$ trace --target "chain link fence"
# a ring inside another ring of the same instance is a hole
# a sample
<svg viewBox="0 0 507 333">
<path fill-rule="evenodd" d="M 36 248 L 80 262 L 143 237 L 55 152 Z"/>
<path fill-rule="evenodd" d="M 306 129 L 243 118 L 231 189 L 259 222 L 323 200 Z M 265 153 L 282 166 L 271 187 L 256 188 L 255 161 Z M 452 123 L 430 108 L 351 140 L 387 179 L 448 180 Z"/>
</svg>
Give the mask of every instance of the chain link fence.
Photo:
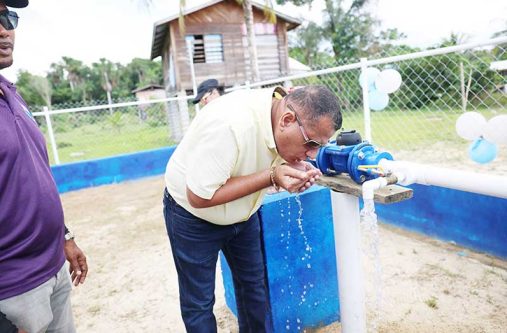
<svg viewBox="0 0 507 333">
<path fill-rule="evenodd" d="M 488 119 L 498 114 L 507 114 L 507 69 L 499 69 L 492 64 L 507 60 L 507 36 L 484 42 L 365 60 L 364 65 L 381 69 L 394 68 L 401 74 L 403 82 L 399 90 L 390 95 L 390 102 L 384 110 L 370 113 L 363 105 L 363 93 L 359 80 L 361 62 L 348 64 L 234 88 L 238 89 L 285 85 L 291 86 L 321 84 L 326 86 L 336 93 L 341 103 L 344 117 L 343 127 L 348 130 L 356 129 L 381 149 L 390 151 L 396 159 L 412 161 L 507 175 L 507 147 L 501 145 L 496 160 L 486 165 L 479 165 L 468 158 L 468 147 L 471 143 L 459 138 L 455 130 L 456 119 L 465 111 L 474 111 L 481 113 Z M 48 114 L 43 111 L 35 112 L 34 115 L 48 139 L 48 144 L 55 141 L 55 147 L 50 147 L 52 163 L 64 163 L 97 158 L 157 148 L 176 144 L 195 113 L 194 105 L 189 102 L 190 96 L 147 102 L 135 102 L 131 101 L 109 105 L 103 102 L 90 106 L 69 109 L 61 106 L 53 106 Z M 52 124 L 54 141 L 49 134 L 47 118 Z M 54 154 L 59 155 L 59 161 L 55 160 Z M 365 121 L 365 114 L 372 122 Z"/>
<path fill-rule="evenodd" d="M 47 140 L 51 164 L 67 163 L 113 156 L 164 147 L 176 144 L 180 140 L 184 130 L 195 113 L 194 105 L 188 102 L 190 97 L 185 97 L 143 102 L 133 101 L 111 104 L 100 102 L 92 106 L 83 106 L 58 109 L 59 105 L 54 107 L 50 110 L 44 108 L 33 114 Z M 175 118 L 175 109 L 185 109 L 187 119 Z M 174 126 L 176 122 L 178 126 Z"/>
</svg>

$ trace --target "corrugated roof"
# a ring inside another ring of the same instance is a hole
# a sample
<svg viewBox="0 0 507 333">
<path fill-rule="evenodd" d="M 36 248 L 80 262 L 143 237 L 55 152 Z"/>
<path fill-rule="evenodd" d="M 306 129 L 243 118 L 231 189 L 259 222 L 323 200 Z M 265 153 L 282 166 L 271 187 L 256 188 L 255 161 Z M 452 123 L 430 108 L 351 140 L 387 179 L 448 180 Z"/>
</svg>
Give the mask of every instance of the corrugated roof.
<svg viewBox="0 0 507 333">
<path fill-rule="evenodd" d="M 158 21 L 154 23 L 153 35 L 152 37 L 151 60 L 161 55 L 161 50 L 165 39 L 168 32 L 168 23 L 179 18 L 179 13 L 170 16 L 164 19 Z M 287 15 L 275 10 L 275 15 L 281 18 L 286 21 L 290 24 L 287 30 L 291 30 L 302 24 L 301 20 Z M 182 11 L 184 16 L 200 10 L 218 3 L 225 0 L 210 0 L 199 5 Z M 252 6 L 262 10 L 264 9 L 264 4 L 262 4 L 252 1 Z"/>
</svg>

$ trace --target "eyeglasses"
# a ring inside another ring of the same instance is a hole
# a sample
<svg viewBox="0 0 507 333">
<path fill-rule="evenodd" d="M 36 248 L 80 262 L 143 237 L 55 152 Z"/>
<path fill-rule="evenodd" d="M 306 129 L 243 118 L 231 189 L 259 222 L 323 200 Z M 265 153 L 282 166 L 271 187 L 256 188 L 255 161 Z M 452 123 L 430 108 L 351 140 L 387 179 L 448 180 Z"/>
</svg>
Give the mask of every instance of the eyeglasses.
<svg viewBox="0 0 507 333">
<path fill-rule="evenodd" d="M 295 114 L 296 120 L 298 122 L 299 128 L 303 136 L 304 140 L 305 140 L 304 145 L 311 149 L 315 149 L 323 147 L 325 145 L 318 141 L 309 138 L 306 132 L 302 123 L 293 107 L 290 104 L 286 103 L 287 108 Z"/>
<path fill-rule="evenodd" d="M 18 24 L 18 20 L 19 18 L 16 12 L 12 11 L 5 9 L 7 10 L 0 11 L 0 24 L 7 30 L 12 30 L 16 28 Z"/>
</svg>

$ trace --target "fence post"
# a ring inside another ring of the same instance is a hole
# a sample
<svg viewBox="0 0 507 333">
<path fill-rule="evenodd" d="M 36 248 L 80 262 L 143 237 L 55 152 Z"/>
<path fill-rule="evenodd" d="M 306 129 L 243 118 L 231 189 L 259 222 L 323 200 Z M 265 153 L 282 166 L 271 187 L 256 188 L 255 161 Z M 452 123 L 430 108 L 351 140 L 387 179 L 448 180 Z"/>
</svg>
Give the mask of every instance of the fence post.
<svg viewBox="0 0 507 333">
<path fill-rule="evenodd" d="M 56 165 L 60 165 L 60 161 L 59 157 L 56 143 L 53 129 L 49 113 L 49 110 L 47 106 L 43 106 L 43 113 L 45 117 L 46 122 L 48 131 L 48 135 L 49 137 L 54 159 Z"/>
<path fill-rule="evenodd" d="M 195 69 L 193 61 L 193 43 L 190 39 L 186 39 L 186 44 L 189 61 L 189 67 L 191 76 L 193 92 L 194 96 L 198 95 L 197 94 L 197 86 L 195 74 Z M 195 104 L 195 111 L 196 115 L 200 110 L 200 108 L 199 104 Z"/>
<path fill-rule="evenodd" d="M 107 99 L 108 101 L 110 115 L 114 114 L 113 113 L 113 110 L 111 106 L 113 104 L 111 96 L 112 86 L 110 82 L 108 77 L 107 72 L 104 72 L 105 82 Z"/>
<path fill-rule="evenodd" d="M 167 112 L 168 123 L 170 130 L 170 137 L 173 141 L 178 142 L 180 141 L 183 135 L 182 131 L 180 118 L 178 109 L 179 105 L 178 101 L 171 101 L 167 103 L 168 107 L 168 114 Z M 175 94 L 177 98 L 180 94 Z"/>
<path fill-rule="evenodd" d="M 179 118 L 180 116 L 179 120 L 181 129 L 181 135 L 180 140 L 188 128 L 190 122 L 188 108 L 188 101 L 184 98 L 187 96 L 185 91 L 183 89 L 178 95 L 178 97 L 182 97 L 178 100 Z"/>
<path fill-rule="evenodd" d="M 361 82 L 361 86 L 363 99 L 363 105 L 364 125 L 364 129 L 365 133 L 364 137 L 368 142 L 372 143 L 371 124 L 371 114 L 369 106 L 368 86 L 367 67 L 367 58 L 360 58 L 361 66 L 361 72 L 363 78 L 363 82 Z"/>
</svg>

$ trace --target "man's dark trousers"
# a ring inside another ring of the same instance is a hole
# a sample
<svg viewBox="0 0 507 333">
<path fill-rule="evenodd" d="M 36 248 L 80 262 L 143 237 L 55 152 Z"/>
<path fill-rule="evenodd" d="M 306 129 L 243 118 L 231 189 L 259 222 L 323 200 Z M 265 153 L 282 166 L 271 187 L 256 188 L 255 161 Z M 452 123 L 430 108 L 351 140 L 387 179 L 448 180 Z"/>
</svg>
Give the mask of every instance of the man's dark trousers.
<svg viewBox="0 0 507 333">
<path fill-rule="evenodd" d="M 261 333 L 266 331 L 267 294 L 265 284 L 265 275 L 260 236 L 260 225 L 258 213 L 253 214 L 248 221 L 225 226 L 215 225 L 193 215 L 176 203 L 166 190 L 164 194 L 164 215 L 173 255 L 178 274 L 181 313 L 188 333 L 216 333 L 216 320 L 213 313 L 216 266 L 220 249 L 224 253 L 232 273 L 238 312 L 238 318 L 240 333 Z"/>
</svg>

